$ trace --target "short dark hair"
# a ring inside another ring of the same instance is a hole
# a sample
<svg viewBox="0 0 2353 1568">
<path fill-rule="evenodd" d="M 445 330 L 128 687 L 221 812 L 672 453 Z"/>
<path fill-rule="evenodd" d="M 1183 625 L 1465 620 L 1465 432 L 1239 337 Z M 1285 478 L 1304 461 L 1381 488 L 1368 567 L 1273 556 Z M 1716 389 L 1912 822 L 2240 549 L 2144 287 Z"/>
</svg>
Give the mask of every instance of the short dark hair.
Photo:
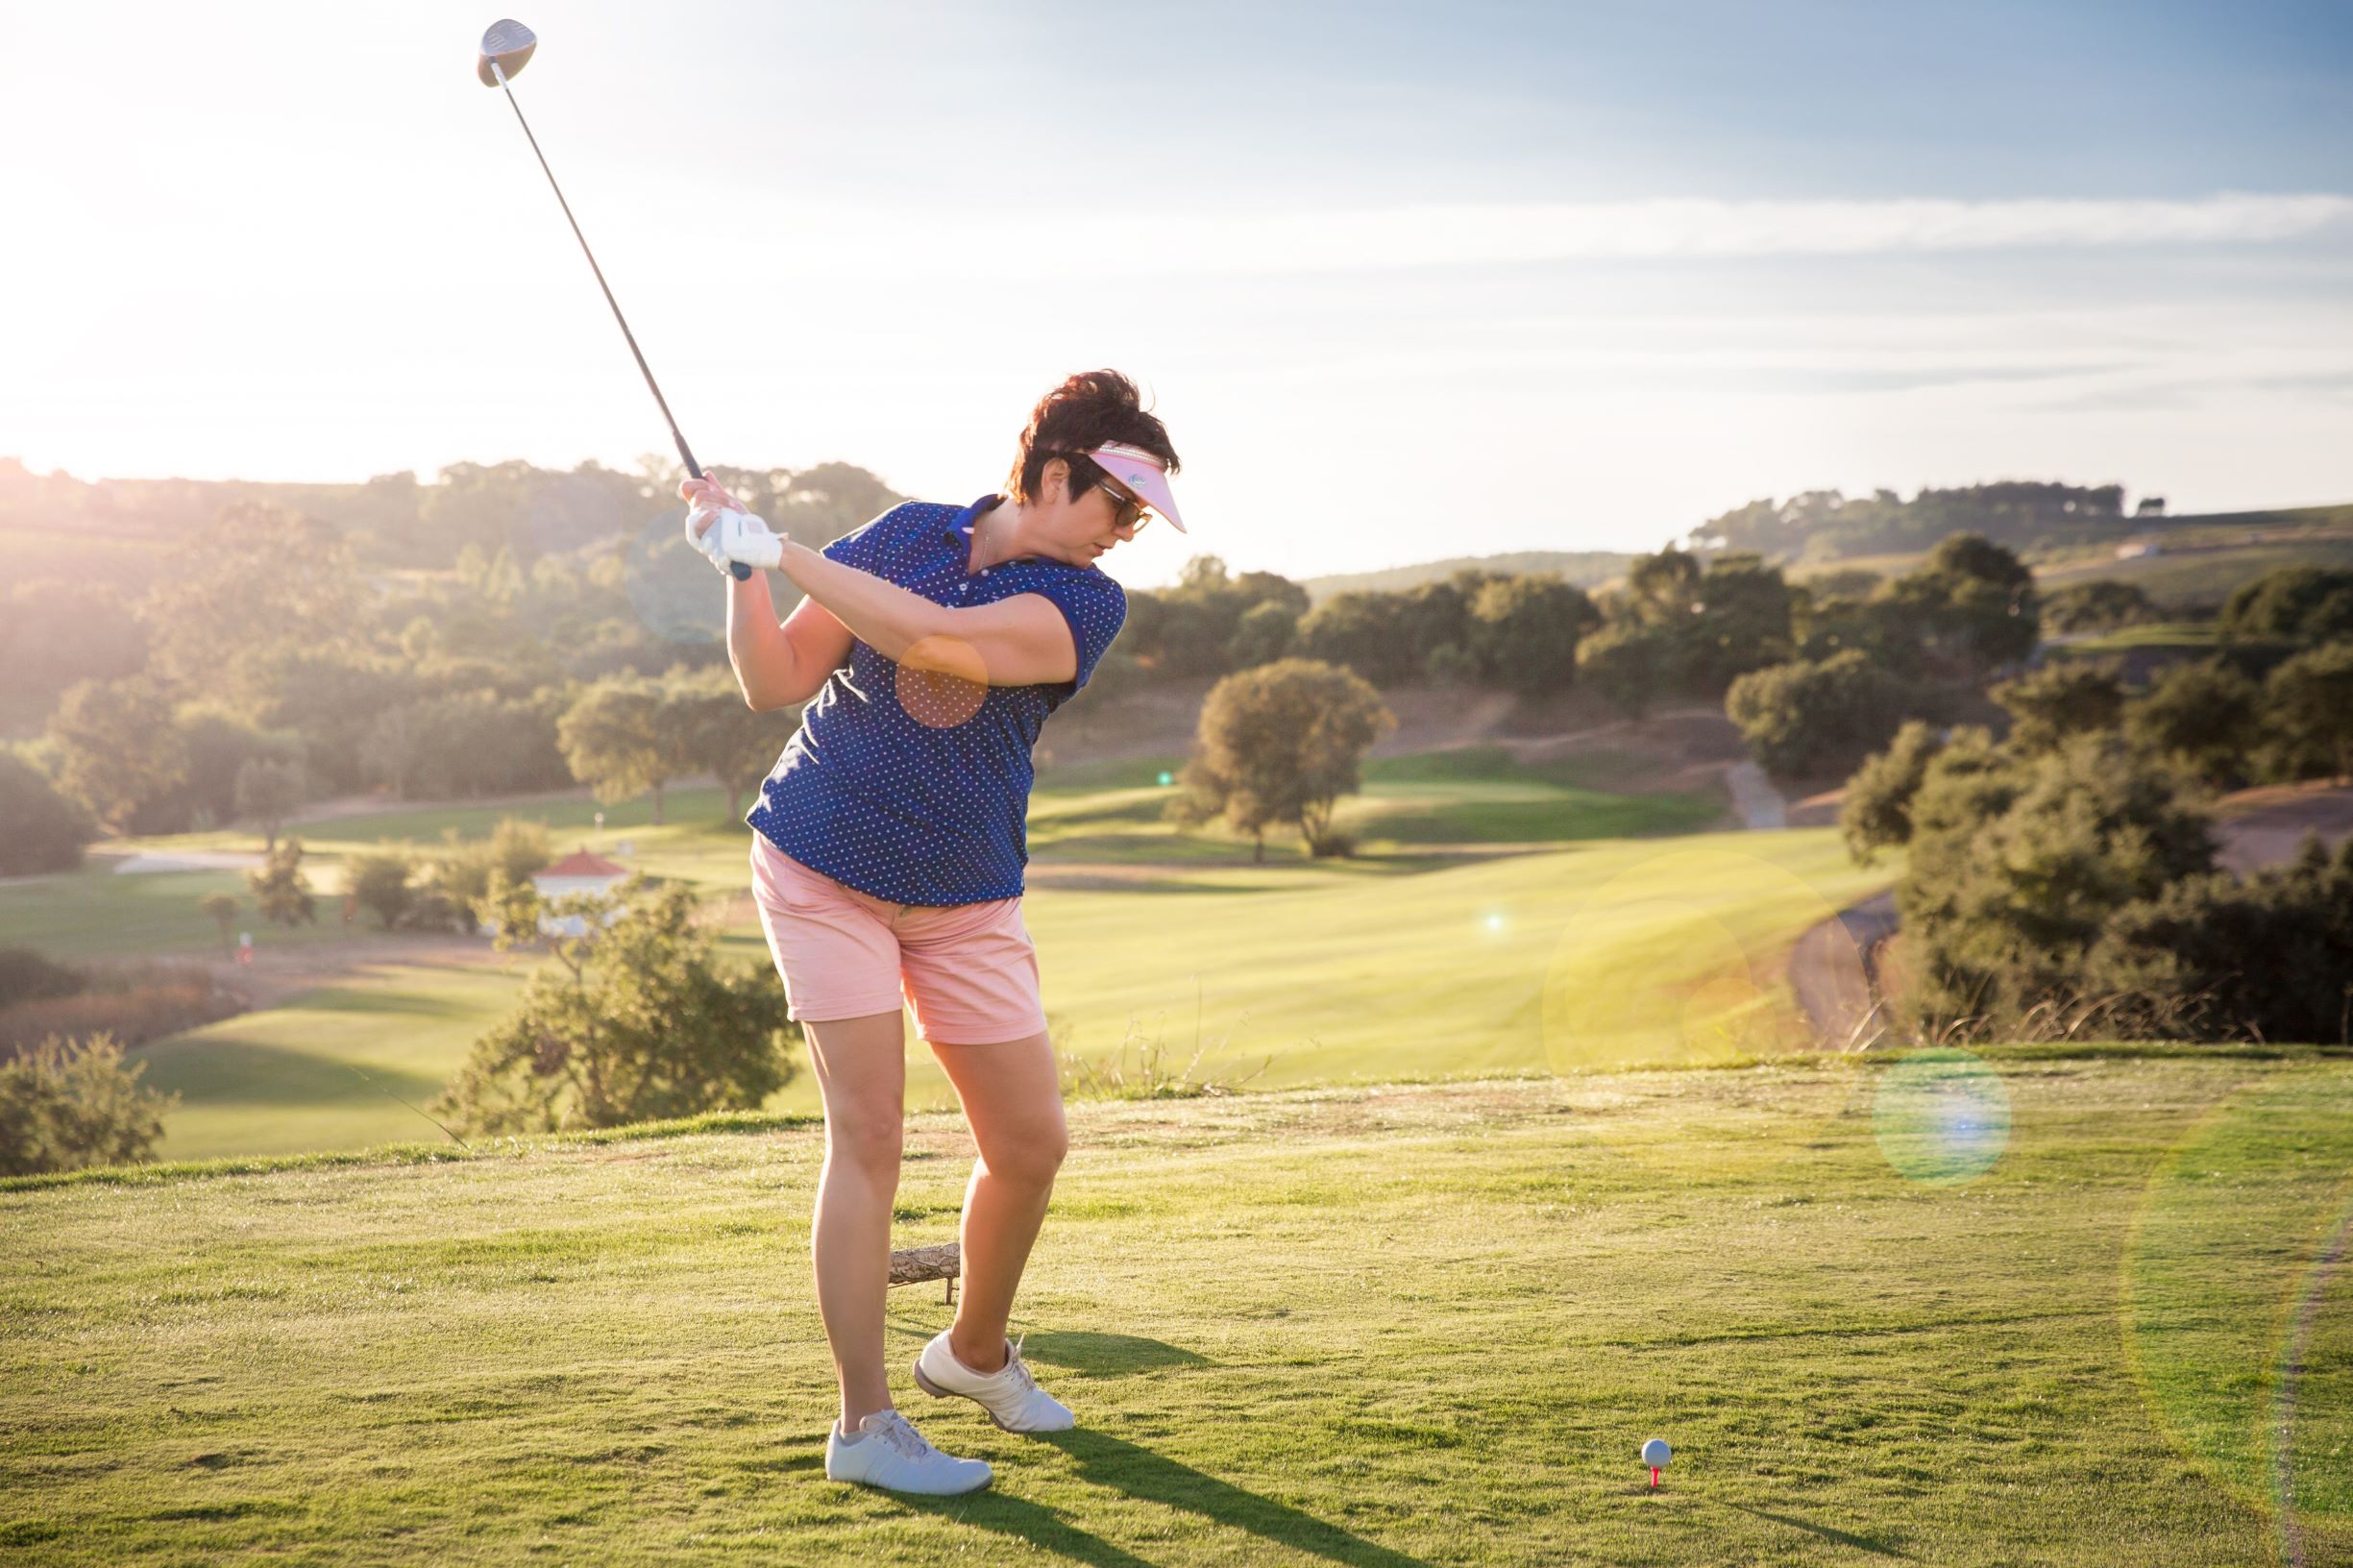
<svg viewBox="0 0 2353 1568">
<path fill-rule="evenodd" d="M 1007 486 L 1017 503 L 1035 500 L 1047 463 L 1058 455 L 1069 462 L 1073 498 L 1084 494 L 1105 478 L 1103 469 L 1084 453 L 1112 442 L 1137 447 L 1160 458 L 1171 476 L 1181 467 L 1162 420 L 1142 407 L 1138 387 L 1126 377 L 1111 369 L 1075 373 L 1039 401 L 1020 438 L 1019 452 L 1008 476 Z"/>
</svg>

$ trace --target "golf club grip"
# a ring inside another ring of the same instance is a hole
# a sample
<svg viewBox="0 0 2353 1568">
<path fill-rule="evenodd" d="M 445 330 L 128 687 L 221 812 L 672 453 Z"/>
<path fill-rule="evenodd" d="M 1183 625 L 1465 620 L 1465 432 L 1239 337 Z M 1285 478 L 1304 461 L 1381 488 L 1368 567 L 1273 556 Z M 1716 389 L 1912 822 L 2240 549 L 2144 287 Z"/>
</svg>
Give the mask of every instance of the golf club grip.
<svg viewBox="0 0 2353 1568">
<path fill-rule="evenodd" d="M 674 424 L 673 432 L 683 461 L 693 478 L 701 479 L 706 477 Z M 742 581 L 750 579 L 752 569 L 747 562 L 730 562 L 729 570 L 735 580 Z M 667 419 L 668 412 L 665 404 L 664 410 Z M 657 389 L 657 403 L 661 399 Z"/>
</svg>

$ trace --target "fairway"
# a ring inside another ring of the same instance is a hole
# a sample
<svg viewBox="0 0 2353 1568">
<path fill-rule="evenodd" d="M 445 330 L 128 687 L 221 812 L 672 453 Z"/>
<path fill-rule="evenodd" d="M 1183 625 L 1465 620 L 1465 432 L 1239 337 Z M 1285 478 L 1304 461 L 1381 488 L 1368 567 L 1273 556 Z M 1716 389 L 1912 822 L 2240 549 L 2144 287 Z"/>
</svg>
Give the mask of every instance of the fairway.
<svg viewBox="0 0 2353 1568">
<path fill-rule="evenodd" d="M 1277 836 L 1261 862 L 1247 842 L 1215 830 L 1181 830 L 1162 817 L 1179 757 L 1141 757 L 1042 772 L 1030 809 L 1031 887 L 1023 902 L 1061 1048 L 1098 1063 L 1158 1049 L 1164 1069 L 1181 1070 L 1201 1045 L 1197 1076 L 1266 1086 L 1542 1067 L 1548 1063 L 1544 990 L 1567 971 L 1561 940 L 1580 906 L 1628 870 L 1692 846 L 1720 846 L 1732 872 L 1691 890 L 1703 919 L 1729 921 L 1764 977 L 1803 927 L 1887 883 L 1891 870 L 1855 872 L 1830 832 L 1691 834 L 1722 819 L 1721 792 L 1620 795 L 1609 757 L 1521 766 L 1504 747 L 1482 746 L 1368 760 L 1362 794 L 1344 798 L 1337 823 L 1360 838 L 1357 856 L 1312 861 Z M 141 1048 L 149 1083 L 183 1096 L 165 1123 L 162 1158 L 355 1148 L 433 1133 L 416 1111 L 460 1067 L 474 1040 L 514 1004 L 532 959 L 504 969 L 404 958 L 398 937 L 368 949 L 346 975 L 283 1002 Z M 718 790 L 670 790 L 664 825 L 653 825 L 650 798 L 599 808 L 584 798 L 398 810 L 300 825 L 307 873 L 321 890 L 339 888 L 341 856 L 384 842 L 431 851 L 446 831 L 478 839 L 508 815 L 547 821 L 557 853 L 584 844 L 724 900 L 721 953 L 767 970 L 772 965 L 748 898 L 749 830 L 729 819 Z M 205 893 L 245 891 L 236 870 L 115 875 L 109 855 L 79 871 L 0 886 L 0 946 L 15 942 L 74 959 L 217 955 L 219 933 L 196 904 Z M 1678 958 L 1672 934 L 1586 930 L 1577 940 L 1587 960 L 1624 941 L 1631 973 L 1668 987 L 1705 978 L 1708 961 Z M 244 919 L 264 950 L 373 939 L 373 916 L 346 928 L 328 895 L 318 924 L 287 930 Z M 156 853 L 258 849 L 248 832 L 219 831 L 124 842 L 118 849 Z M 952 1106 L 946 1077 L 909 1025 L 909 1105 Z M 771 1111 L 818 1110 L 816 1081 L 804 1071 L 771 1099 Z"/>
<path fill-rule="evenodd" d="M 2342 1227 L 2353 1133 L 2353 1063 L 2316 1052 L 1991 1052 L 2010 1117 L 1969 1170 L 1920 1160 L 1935 1130 L 1888 1116 L 1883 1065 L 1540 1077 L 1072 1107 L 1073 1146 L 1015 1316 L 1040 1378 L 1079 1411 L 1078 1431 L 1024 1440 L 914 1391 L 904 1363 L 947 1316 L 932 1286 L 894 1292 L 887 1335 L 901 1405 L 936 1441 L 996 1466 L 992 1490 L 928 1504 L 826 1482 L 819 1466 L 834 1381 L 811 1299 L 806 1219 L 821 1144 L 809 1125 L 511 1144 L 469 1158 L 20 1183 L 0 1193 L 2 1544 L 43 1564 L 196 1560 L 1218 1563 L 2203 1565 L 2353 1561 L 2344 1454 L 2353 1423 L 2353 1276 L 2313 1266 Z M 971 1150 L 951 1116 L 914 1121 L 899 1202 L 901 1245 L 949 1237 Z M 1676 1446 L 1663 1491 L 1646 1496 L 1635 1449 L 1654 1434 Z M 1763 1133 L 1724 1159 L 1729 1129 Z"/>
<path fill-rule="evenodd" d="M 157 1158 L 171 1160 L 231 1153 L 280 1154 L 442 1136 L 420 1111 L 462 1063 L 475 1039 L 519 1003 L 527 968 L 370 965 L 349 982 L 307 992 L 287 1005 L 231 1017 L 144 1048 L 133 1059 L 146 1063 L 145 1085 L 183 1095 L 183 1105 L 168 1116 Z"/>
</svg>

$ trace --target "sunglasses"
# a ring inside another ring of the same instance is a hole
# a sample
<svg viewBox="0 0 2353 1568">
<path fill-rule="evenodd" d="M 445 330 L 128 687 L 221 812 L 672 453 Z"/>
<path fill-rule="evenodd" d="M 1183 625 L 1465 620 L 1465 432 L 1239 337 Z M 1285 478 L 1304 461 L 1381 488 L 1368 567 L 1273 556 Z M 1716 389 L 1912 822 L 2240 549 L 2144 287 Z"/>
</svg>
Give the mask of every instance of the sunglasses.
<svg viewBox="0 0 2353 1568">
<path fill-rule="evenodd" d="M 1106 478 L 1097 480 L 1097 484 L 1114 503 L 1115 527 L 1134 527 L 1138 532 L 1153 519 L 1141 498 L 1115 487 L 1113 481 Z"/>
</svg>

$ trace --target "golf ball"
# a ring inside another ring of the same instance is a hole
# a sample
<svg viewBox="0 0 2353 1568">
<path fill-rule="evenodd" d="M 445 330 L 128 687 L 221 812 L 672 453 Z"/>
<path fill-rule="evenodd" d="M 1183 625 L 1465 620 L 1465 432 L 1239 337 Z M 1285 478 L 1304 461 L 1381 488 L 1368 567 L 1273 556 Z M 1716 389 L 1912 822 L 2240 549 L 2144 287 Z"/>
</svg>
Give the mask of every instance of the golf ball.
<svg viewBox="0 0 2353 1568">
<path fill-rule="evenodd" d="M 1664 1467 L 1669 1463 L 1672 1452 L 1669 1444 L 1662 1439 L 1653 1438 L 1646 1441 L 1641 1447 L 1641 1459 L 1646 1466 Z"/>
</svg>

